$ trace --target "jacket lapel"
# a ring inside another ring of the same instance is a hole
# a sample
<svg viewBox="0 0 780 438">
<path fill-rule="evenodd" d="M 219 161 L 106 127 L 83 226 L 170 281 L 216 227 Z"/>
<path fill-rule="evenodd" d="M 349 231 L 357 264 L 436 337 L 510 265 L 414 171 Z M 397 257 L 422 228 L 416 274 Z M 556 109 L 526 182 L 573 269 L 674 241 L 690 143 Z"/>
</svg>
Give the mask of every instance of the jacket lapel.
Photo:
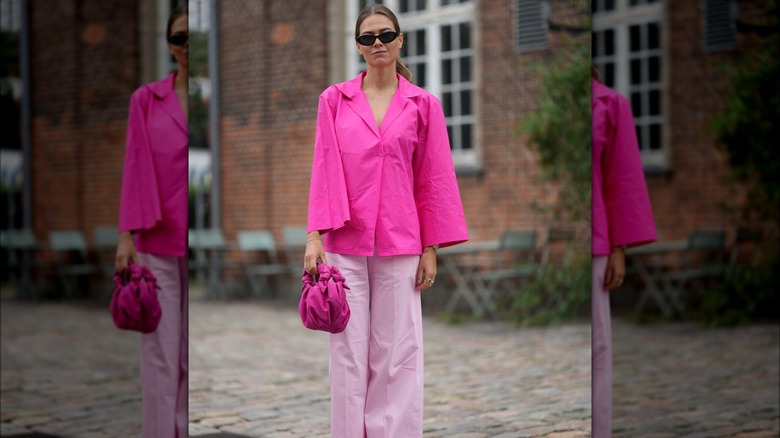
<svg viewBox="0 0 780 438">
<path fill-rule="evenodd" d="M 187 122 L 177 96 L 173 89 L 173 83 L 176 73 L 171 73 L 168 77 L 153 84 L 151 88 L 156 97 L 160 99 L 162 108 L 176 123 L 183 132 L 188 133 Z"/>
</svg>

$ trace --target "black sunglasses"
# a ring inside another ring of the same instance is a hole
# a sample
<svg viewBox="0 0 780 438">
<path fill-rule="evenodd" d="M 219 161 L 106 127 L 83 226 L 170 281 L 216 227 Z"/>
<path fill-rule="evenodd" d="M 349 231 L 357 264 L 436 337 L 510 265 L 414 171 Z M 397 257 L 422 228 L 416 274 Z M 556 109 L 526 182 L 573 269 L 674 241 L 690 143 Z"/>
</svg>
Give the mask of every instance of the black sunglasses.
<svg viewBox="0 0 780 438">
<path fill-rule="evenodd" d="M 389 31 L 377 35 L 373 35 L 367 34 L 356 37 L 355 40 L 360 44 L 364 46 L 369 46 L 373 45 L 377 38 L 383 43 L 385 44 L 389 43 L 393 41 L 397 38 L 399 34 L 398 32 Z"/>
<path fill-rule="evenodd" d="M 188 39 L 188 34 L 178 33 L 170 36 L 167 39 L 170 44 L 177 46 L 182 46 L 187 43 Z"/>
</svg>

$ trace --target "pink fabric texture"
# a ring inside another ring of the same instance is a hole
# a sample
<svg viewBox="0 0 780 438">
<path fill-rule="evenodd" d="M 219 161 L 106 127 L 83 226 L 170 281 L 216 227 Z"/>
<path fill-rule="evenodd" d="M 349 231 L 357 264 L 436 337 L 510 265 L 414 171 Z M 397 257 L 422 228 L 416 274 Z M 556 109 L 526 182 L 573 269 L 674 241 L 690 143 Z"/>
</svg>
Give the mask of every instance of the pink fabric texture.
<svg viewBox="0 0 780 438">
<path fill-rule="evenodd" d="M 119 273 L 114 273 L 114 292 L 110 305 L 110 312 L 116 326 L 120 329 L 138 331 L 144 333 L 150 333 L 157 329 L 162 314 L 157 295 L 157 280 L 147 267 L 131 263 L 128 267 L 130 278 L 126 282 Z"/>
<path fill-rule="evenodd" d="M 347 254 L 369 256 L 374 254 L 374 245 L 379 256 L 421 254 L 423 247 L 437 244 L 444 247 L 469 240 L 441 104 L 435 97 L 398 75 L 398 85 L 379 130 L 362 87 L 364 72 L 353 80 L 331 86 L 320 94 L 309 200 L 308 232 L 316 230 L 325 235 L 324 244 L 326 251 Z"/>
<path fill-rule="evenodd" d="M 142 416 L 142 429 L 144 438 L 172 437 L 183 438 L 188 436 L 188 266 L 187 257 L 166 256 L 138 253 L 139 261 L 146 266 L 156 277 L 160 288 L 158 296 L 163 315 L 157 330 L 151 333 L 141 335 L 141 382 L 143 399 Z"/>
<path fill-rule="evenodd" d="M 592 257 L 592 369 L 592 437 L 597 438 L 607 438 L 611 437 L 612 409 L 612 347 L 610 301 L 610 292 L 604 288 L 605 273 L 608 260 L 608 256 L 601 255 Z"/>
<path fill-rule="evenodd" d="M 351 313 L 350 322 L 342 333 L 330 335 L 331 431 L 331 437 L 354 438 L 421 437 L 423 428 L 423 379 L 424 375 L 422 319 L 420 291 L 415 288 L 415 277 L 420 255 L 404 255 L 387 257 L 346 255 L 327 253 L 327 261 L 339 267 L 349 281 L 351 289 L 347 293 Z"/>
<path fill-rule="evenodd" d="M 176 72 L 163 80 L 142 86 L 132 94 L 129 110 L 125 158 L 122 182 L 118 232 L 133 230 L 139 231 L 134 235 L 137 250 L 155 254 L 181 256 L 186 255 L 188 216 L 188 134 L 187 121 L 173 87 Z"/>
<path fill-rule="evenodd" d="M 634 122 L 629 102 L 621 95 L 593 80 L 592 85 L 592 255 L 608 255 L 613 247 L 624 245 L 635 245 L 655 241 L 657 236 L 637 140 Z"/>
<path fill-rule="evenodd" d="M 309 273 L 304 270 L 302 276 L 303 287 L 299 305 L 299 313 L 304 326 L 313 330 L 320 330 L 332 333 L 340 333 L 346 328 L 350 317 L 350 309 L 346 297 L 346 292 L 349 288 L 345 283 L 345 278 L 336 267 L 323 264 L 317 264 L 319 274 L 316 280 Z"/>
</svg>

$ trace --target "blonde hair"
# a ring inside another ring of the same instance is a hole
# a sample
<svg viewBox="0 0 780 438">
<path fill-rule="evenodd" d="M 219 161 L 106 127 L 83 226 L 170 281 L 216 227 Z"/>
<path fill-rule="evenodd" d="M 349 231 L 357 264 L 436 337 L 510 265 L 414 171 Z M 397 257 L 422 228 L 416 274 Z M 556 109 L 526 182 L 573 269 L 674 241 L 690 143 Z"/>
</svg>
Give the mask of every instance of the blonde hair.
<svg viewBox="0 0 780 438">
<path fill-rule="evenodd" d="M 355 37 L 358 37 L 360 33 L 360 26 L 365 19 L 370 16 L 376 14 L 380 14 L 385 16 L 391 20 L 395 28 L 396 32 L 401 33 L 400 25 L 396 16 L 389 8 L 381 4 L 374 3 L 366 6 L 360 13 L 356 21 L 355 32 Z M 399 55 L 396 59 L 396 72 L 400 74 L 411 83 L 413 79 L 412 73 L 410 70 L 404 63 Z"/>
</svg>

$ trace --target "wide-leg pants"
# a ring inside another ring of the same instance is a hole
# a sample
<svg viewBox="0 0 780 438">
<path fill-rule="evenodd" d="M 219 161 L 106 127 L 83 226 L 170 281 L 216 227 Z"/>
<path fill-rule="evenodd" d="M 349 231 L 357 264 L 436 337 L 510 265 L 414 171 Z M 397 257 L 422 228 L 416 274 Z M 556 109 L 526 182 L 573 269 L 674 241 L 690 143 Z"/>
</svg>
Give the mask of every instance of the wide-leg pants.
<svg viewBox="0 0 780 438">
<path fill-rule="evenodd" d="M 422 436 L 423 397 L 423 342 L 420 291 L 415 288 L 415 278 L 420 259 L 419 255 L 404 255 L 387 257 L 346 255 L 327 253 L 328 263 L 338 268 L 343 274 L 350 289 L 346 291 L 351 313 L 350 321 L 344 332 L 330 335 L 331 431 L 331 437 L 348 438 L 394 438 L 398 437 L 413 438 Z"/>
<path fill-rule="evenodd" d="M 610 305 L 610 292 L 604 288 L 605 271 L 607 266 L 608 256 L 592 256 L 592 437 L 597 438 L 611 438 L 612 408 L 612 347 Z"/>
<path fill-rule="evenodd" d="M 156 331 L 141 335 L 141 379 L 143 403 L 142 416 L 143 438 L 184 438 L 188 435 L 188 257 L 164 256 L 142 253 L 138 253 L 139 263 L 147 267 L 156 278 L 159 286 L 158 297 L 162 312 L 161 321 Z"/>
</svg>

